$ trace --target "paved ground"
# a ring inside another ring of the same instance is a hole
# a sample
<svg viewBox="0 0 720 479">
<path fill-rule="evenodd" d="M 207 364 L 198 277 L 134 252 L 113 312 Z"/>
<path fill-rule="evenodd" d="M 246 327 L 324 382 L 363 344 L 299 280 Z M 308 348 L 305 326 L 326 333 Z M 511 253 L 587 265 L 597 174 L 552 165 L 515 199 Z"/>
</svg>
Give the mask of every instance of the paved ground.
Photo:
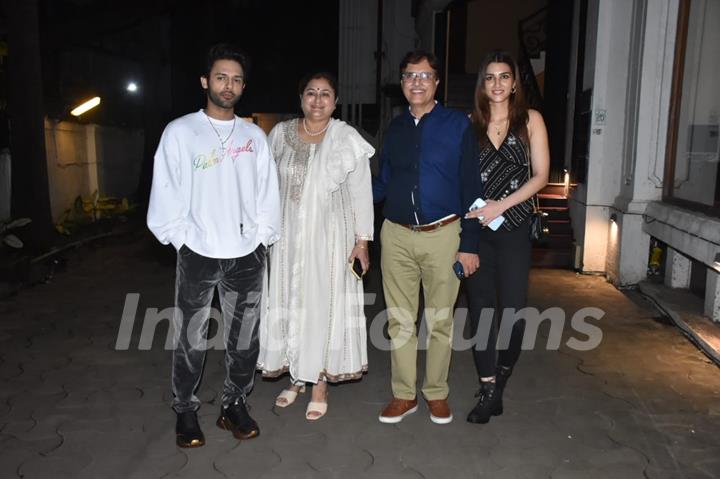
<svg viewBox="0 0 720 479">
<path fill-rule="evenodd" d="M 172 255 L 158 255 L 158 248 L 143 236 L 80 249 L 69 258 L 67 270 L 56 275 L 51 284 L 36 286 L 0 303 L 0 478 L 200 477 L 411 478 L 483 477 L 500 478 L 720 478 L 720 371 L 671 326 L 653 318 L 658 315 L 639 295 L 617 291 L 600 277 L 579 276 L 567 271 L 535 270 L 531 280 L 531 304 L 541 309 L 560 306 L 568 317 L 559 350 L 542 347 L 550 332 L 543 326 L 536 349 L 524 353 L 506 392 L 505 414 L 484 426 L 467 424 L 463 419 L 474 403 L 475 376 L 469 351 L 456 352 L 451 369 L 451 403 L 457 418 L 451 425 L 439 426 L 430 423 L 425 406 L 397 426 L 380 424 L 375 417 L 389 396 L 389 360 L 386 352 L 371 349 L 370 371 L 362 381 L 331 388 L 329 414 L 318 423 L 307 423 L 303 415 L 307 395 L 288 410 L 273 411 L 273 398 L 286 382 L 259 381 L 251 398 L 252 411 L 263 431 L 258 439 L 240 443 L 214 426 L 222 380 L 222 352 L 210 352 L 200 395 L 204 403 L 200 413 L 208 444 L 194 451 L 174 447 L 174 415 L 169 408 L 169 352 L 162 348 L 167 325 L 161 325 L 150 350 L 139 350 L 138 342 L 146 308 L 171 306 L 174 269 Z M 582 307 L 600 307 L 606 314 L 596 323 L 603 331 L 601 346 L 585 353 L 566 346 L 567 339 L 588 339 L 571 327 L 569 317 Z M 129 350 L 114 350 L 126 293 L 141 293 Z M 370 277 L 368 290 L 377 291 L 378 277 Z M 371 319 L 381 309 L 379 305 L 367 309 Z"/>
</svg>

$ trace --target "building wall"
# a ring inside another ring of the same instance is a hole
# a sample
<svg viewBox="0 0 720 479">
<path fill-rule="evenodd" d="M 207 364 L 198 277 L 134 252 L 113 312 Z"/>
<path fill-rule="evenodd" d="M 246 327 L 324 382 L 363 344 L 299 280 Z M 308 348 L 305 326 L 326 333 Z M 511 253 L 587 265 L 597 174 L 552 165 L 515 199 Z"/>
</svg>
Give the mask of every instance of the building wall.
<svg viewBox="0 0 720 479">
<path fill-rule="evenodd" d="M 646 213 L 646 220 L 643 224 L 643 231 L 665 243 L 671 249 L 672 257 L 679 256 L 686 260 L 669 262 L 666 266 L 666 285 L 673 287 L 678 286 L 687 287 L 689 280 L 676 283 L 675 279 L 681 276 L 689 277 L 691 269 L 702 268 L 706 279 L 704 307 L 704 314 L 716 322 L 720 322 L 720 265 L 715 263 L 715 258 L 720 250 L 720 219 L 661 202 L 653 202 L 648 205 Z M 688 259 L 695 260 L 690 267 Z M 680 271 L 683 267 L 686 271 Z"/>
<path fill-rule="evenodd" d="M 407 52 L 415 48 L 417 36 L 415 29 L 415 22 L 411 14 L 412 0 L 393 0 L 383 2 L 383 46 L 384 52 L 382 66 L 382 84 L 399 84 L 399 64 Z M 432 45 L 427 45 L 426 48 L 432 48 Z"/>
<path fill-rule="evenodd" d="M 519 48 L 518 25 L 521 20 L 547 6 L 547 0 L 511 0 L 503 2 L 489 2 L 482 0 L 468 1 L 467 8 L 466 49 L 466 57 L 465 68 L 467 73 L 478 73 L 480 60 L 487 52 L 494 49 L 504 49 L 517 57 Z"/>
<path fill-rule="evenodd" d="M 341 0 L 339 4 L 339 21 L 338 92 L 338 97 L 342 99 L 343 112 L 349 104 L 376 103 L 376 64 L 373 53 L 377 50 L 377 2 L 367 2 L 363 0 Z"/>
<path fill-rule="evenodd" d="M 415 18 L 415 30 L 416 32 L 415 47 L 431 51 L 434 49 L 435 41 L 434 42 L 435 13 L 441 12 L 450 4 L 452 0 L 413 0 L 412 4 L 414 8 Z"/>
<path fill-rule="evenodd" d="M 569 215 L 571 219 L 571 227 L 573 231 L 574 245 L 574 252 L 573 265 L 575 269 L 585 271 L 583 264 L 583 258 L 585 247 L 586 215 L 586 196 L 587 190 L 585 184 L 580 184 L 570 189 L 568 196 Z"/>
<path fill-rule="evenodd" d="M 716 0 L 696 0 L 691 3 L 691 12 L 689 25 L 682 98 L 679 124 L 683 126 L 678 130 L 678 147 L 676 155 L 675 184 L 675 197 L 713 206 L 718 164 L 717 136 L 714 151 L 710 152 L 705 149 L 707 137 L 701 133 L 712 124 L 717 128 L 720 111 L 720 96 L 715 82 L 701 81 L 701 79 L 720 78 L 720 31 L 717 27 L 720 19 L 720 2 Z M 693 141 L 691 129 L 694 125 L 697 132 Z"/>
<path fill-rule="evenodd" d="M 583 80 L 582 91 L 587 90 L 593 86 L 596 65 L 595 60 L 598 36 L 598 20 L 600 0 L 587 0 L 587 17 L 585 37 L 585 49 L 584 62 L 582 66 L 583 74 Z M 575 0 L 575 8 L 579 11 L 579 3 L 586 0 Z"/>
<path fill-rule="evenodd" d="M 671 1 L 658 1 L 636 0 L 633 4 L 629 49 L 627 90 L 628 94 L 625 107 L 626 127 L 623 142 L 622 166 L 619 176 L 621 183 L 621 193 L 615 198 L 611 214 L 615 214 L 619 228 L 616 252 L 608 257 L 607 270 L 609 280 L 618 285 L 635 284 L 646 277 L 649 254 L 650 236 L 644 231 L 643 226 L 648 202 L 662 199 L 662 184 L 667 136 L 668 113 L 671 90 L 676 32 L 677 4 Z"/>
<path fill-rule="evenodd" d="M 676 206 L 660 202 L 654 202 L 649 204 L 647 211 L 648 222 L 643 226 L 646 232 L 659 239 L 681 253 L 709 267 L 713 265 L 715 255 L 720 247 L 720 219 L 704 215 Z"/>
<path fill-rule="evenodd" d="M 580 28 L 580 6 L 577 0 L 573 1 L 573 11 L 569 55 L 568 82 L 567 101 L 565 138 L 567 139 L 564 154 L 564 163 L 565 169 L 569 172 L 572 162 L 572 141 L 574 130 L 575 105 L 577 90 L 577 77 L 579 68 L 584 68 L 584 65 L 579 65 L 578 55 L 580 44 L 579 38 Z"/>
<path fill-rule="evenodd" d="M 570 203 L 575 238 L 582 249 L 582 270 L 588 272 L 604 272 L 613 283 L 620 285 L 638 283 L 646 274 L 650 236 L 642 230 L 643 216 L 648 202 L 661 199 L 669 100 L 671 85 L 677 5 L 677 0 L 647 1 L 606 0 L 589 2 L 588 11 L 585 63 L 576 67 L 584 72 L 583 90 L 592 89 L 592 112 L 587 181 L 572 193 Z"/>
<path fill-rule="evenodd" d="M 103 196 L 129 197 L 136 193 L 139 180 L 143 151 L 143 135 L 140 130 L 104 127 L 67 122 L 45 120 L 45 135 L 52 220 L 58 221 L 67 209 L 72 208 L 76 198 L 80 196 L 90 196 L 96 191 Z"/>
<path fill-rule="evenodd" d="M 623 141 L 625 130 L 625 107 L 627 99 L 627 91 L 629 50 L 628 45 L 631 29 L 631 17 L 627 14 L 628 2 L 624 0 L 589 1 L 588 11 L 586 49 L 583 70 L 584 90 L 592 89 L 592 117 L 587 179 L 582 195 L 573 195 L 571 213 L 576 224 L 576 237 L 583 238 L 582 270 L 588 272 L 607 272 L 607 257 L 610 222 L 610 210 L 616 197 L 620 193 L 621 181 L 620 174 L 623 158 Z M 585 230 L 577 235 L 577 217 L 584 217 L 580 224 Z"/>
<path fill-rule="evenodd" d="M 65 210 L 72 207 L 76 197 L 80 195 L 88 195 L 97 189 L 96 159 L 90 155 L 87 146 L 88 136 L 84 125 L 68 122 L 57 122 L 50 120 L 46 120 L 45 127 L 45 136 L 47 156 L 48 178 L 52 217 L 54 222 L 60 218 Z"/>
<path fill-rule="evenodd" d="M 594 216 L 588 223 L 588 184 L 579 184 L 569 191 L 568 203 L 576 249 L 574 261 L 575 268 L 585 272 L 601 271 L 599 264 L 604 255 L 602 248 L 598 251 L 592 251 L 585 264 L 585 254 L 589 245 L 586 245 L 586 232 L 589 224 L 593 225 L 590 236 L 597 238 L 598 233 L 603 238 L 607 233 Z M 572 101 L 568 103 L 568 118 L 574 120 L 575 109 L 576 79 L 576 74 L 582 74 L 583 83 L 579 86 L 582 92 L 593 88 L 597 42 L 598 14 L 598 0 L 588 0 L 585 36 L 584 61 L 580 64 L 578 57 L 579 39 L 574 36 L 570 61 L 575 65 L 571 70 L 572 75 L 568 78 L 569 86 L 568 93 L 573 92 Z M 569 121 L 566 139 L 566 163 L 569 167 L 572 161 L 573 139 L 575 126 L 573 121 Z M 586 0 L 575 0 L 574 4 L 573 29 L 574 35 L 580 35 L 580 3 Z M 575 180 L 571 173 L 571 181 Z"/>
<path fill-rule="evenodd" d="M 99 191 L 103 196 L 124 197 L 133 196 L 138 188 L 142 164 L 144 139 L 142 130 L 137 129 L 102 127 L 95 127 L 95 139 L 98 167 L 97 171 Z"/>
<path fill-rule="evenodd" d="M 572 192 L 571 209 L 576 236 L 583 249 L 583 271 L 603 271 L 615 285 L 635 284 L 646 277 L 651 237 L 655 238 L 671 247 L 666 275 L 673 287 L 689 282 L 671 280 L 688 274 L 689 259 L 693 259 L 692 268 L 701 267 L 706 278 L 705 314 L 720 322 L 720 277 L 715 259 L 720 247 L 720 220 L 663 202 L 662 192 L 670 107 L 679 4 L 679 0 L 634 0 L 630 2 L 605 0 L 590 3 L 589 19 L 593 18 L 592 10 L 597 7 L 597 18 L 594 41 L 588 45 L 593 54 L 585 57 L 593 66 L 583 65 L 584 72 L 593 72 L 592 83 L 585 85 L 593 90 L 592 106 L 593 112 L 587 181 Z M 682 85 L 683 105 L 677 166 L 683 166 L 681 154 L 688 151 L 687 129 L 683 134 L 683 124 L 717 124 L 720 97 L 713 85 L 705 85 L 701 79 L 717 78 L 720 72 L 716 58 L 720 48 L 717 25 L 720 20 L 720 4 L 700 0 L 691 4 L 705 12 L 697 18 L 703 22 L 703 27 L 690 25 L 686 77 Z M 693 187 L 697 199 L 715 193 L 710 183 L 697 180 Z M 698 175 L 716 177 L 716 159 L 712 167 L 703 169 L 698 165 Z M 698 42 L 711 46 L 699 53 Z"/>
</svg>

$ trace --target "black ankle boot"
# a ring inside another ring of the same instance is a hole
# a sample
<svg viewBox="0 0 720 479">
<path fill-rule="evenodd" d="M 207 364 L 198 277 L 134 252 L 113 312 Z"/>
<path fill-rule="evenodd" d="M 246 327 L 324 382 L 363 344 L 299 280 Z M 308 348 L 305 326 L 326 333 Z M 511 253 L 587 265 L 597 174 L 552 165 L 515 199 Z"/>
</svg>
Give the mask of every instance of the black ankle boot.
<svg viewBox="0 0 720 479">
<path fill-rule="evenodd" d="M 481 382 L 479 392 L 475 395 L 479 398 L 478 402 L 472 411 L 467 415 L 467 421 L 471 423 L 478 423 L 483 424 L 488 423 L 491 416 L 496 412 L 498 395 L 497 394 L 497 385 L 493 382 Z"/>
<path fill-rule="evenodd" d="M 177 414 L 176 429 L 176 445 L 182 448 L 191 448 L 203 446 L 205 443 L 205 438 L 198 421 L 197 414 L 194 410 Z"/>
<path fill-rule="evenodd" d="M 512 368 L 498 366 L 496 370 L 496 394 L 498 398 L 496 408 L 493 410 L 492 415 L 497 416 L 501 415 L 503 412 L 503 396 L 504 390 L 508 380 L 512 373 Z"/>
</svg>

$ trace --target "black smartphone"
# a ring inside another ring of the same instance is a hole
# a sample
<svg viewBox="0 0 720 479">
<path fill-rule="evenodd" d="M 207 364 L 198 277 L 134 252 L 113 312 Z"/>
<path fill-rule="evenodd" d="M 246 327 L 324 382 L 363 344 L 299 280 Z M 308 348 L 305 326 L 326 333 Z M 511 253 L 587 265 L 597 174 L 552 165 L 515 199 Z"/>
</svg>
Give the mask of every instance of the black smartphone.
<svg viewBox="0 0 720 479">
<path fill-rule="evenodd" d="M 359 280 L 363 278 L 364 272 L 360 260 L 356 257 L 352 263 L 349 263 L 349 266 L 353 275 Z"/>
<path fill-rule="evenodd" d="M 462 265 L 459 261 L 456 261 L 453 265 L 453 270 L 458 279 L 464 279 L 465 277 L 464 269 Z"/>
</svg>

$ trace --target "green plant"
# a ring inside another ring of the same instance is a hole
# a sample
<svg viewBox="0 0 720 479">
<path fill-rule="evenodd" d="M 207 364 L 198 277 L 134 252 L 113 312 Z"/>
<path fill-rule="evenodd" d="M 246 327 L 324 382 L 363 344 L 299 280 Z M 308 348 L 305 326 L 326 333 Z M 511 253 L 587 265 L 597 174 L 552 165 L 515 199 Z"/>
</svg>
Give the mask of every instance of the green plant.
<svg viewBox="0 0 720 479">
<path fill-rule="evenodd" d="M 21 239 L 8 231 L 19 228 L 29 224 L 32 220 L 29 218 L 20 218 L 15 220 L 11 220 L 0 223 L 0 238 L 2 239 L 2 243 L 12 248 L 21 249 L 24 245 Z"/>
<path fill-rule="evenodd" d="M 122 219 L 127 214 L 135 209 L 136 205 L 130 203 L 127 198 L 121 198 L 104 196 L 100 196 L 96 189 L 91 195 L 87 196 L 80 195 L 76 197 L 71 208 L 68 208 L 59 219 L 55 225 L 55 229 L 60 233 L 64 235 L 70 235 L 79 227 L 93 223 L 99 220 L 114 218 Z"/>
</svg>

